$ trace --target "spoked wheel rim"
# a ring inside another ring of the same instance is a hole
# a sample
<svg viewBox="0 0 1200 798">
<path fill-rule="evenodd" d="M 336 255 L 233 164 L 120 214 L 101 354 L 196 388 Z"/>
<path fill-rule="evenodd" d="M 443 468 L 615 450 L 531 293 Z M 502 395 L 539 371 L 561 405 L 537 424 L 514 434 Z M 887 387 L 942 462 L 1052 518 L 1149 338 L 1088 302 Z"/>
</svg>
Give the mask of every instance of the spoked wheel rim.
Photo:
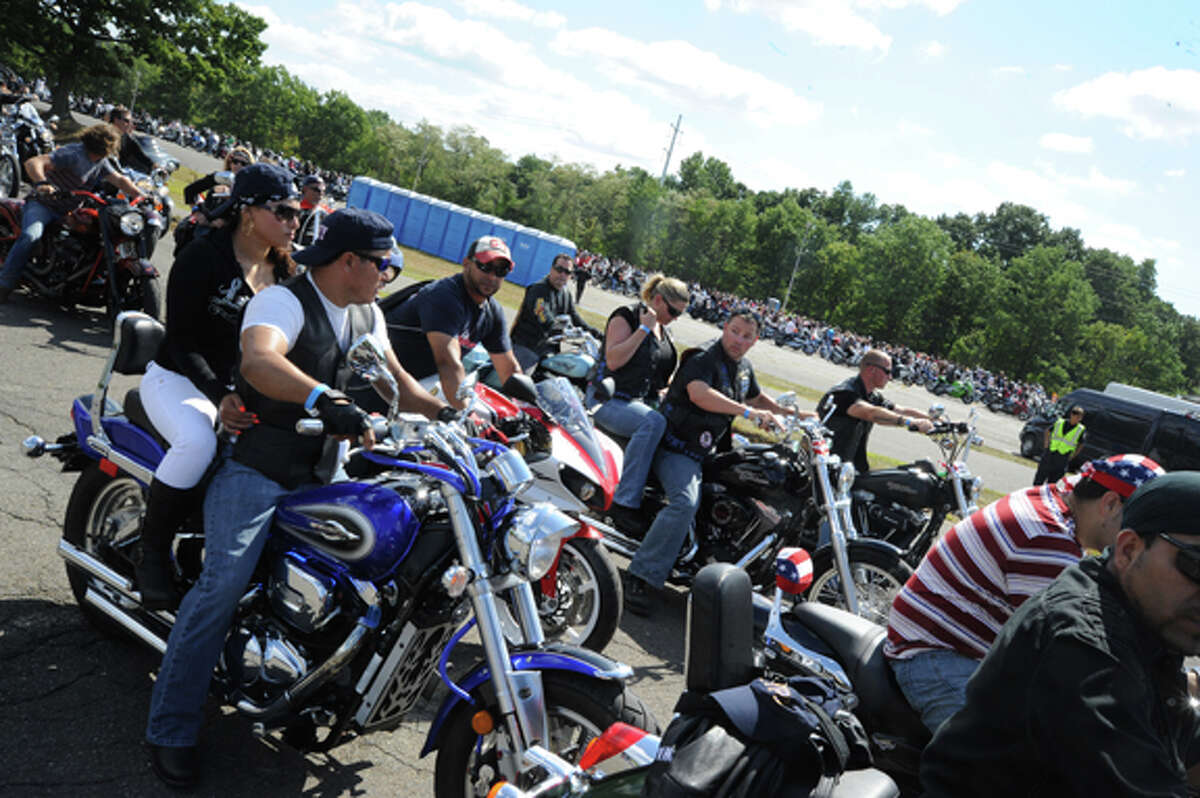
<svg viewBox="0 0 1200 798">
<path fill-rule="evenodd" d="M 583 555 L 571 545 L 561 547 L 556 583 L 556 592 L 554 597 L 539 596 L 539 612 L 544 632 L 549 637 L 553 637 L 571 645 L 582 645 L 595 629 L 600 617 L 600 602 L 598 577 L 591 565 Z"/>
<path fill-rule="evenodd" d="M 853 576 L 859 608 L 858 615 L 882 626 L 887 626 L 892 602 L 895 596 L 903 586 L 886 569 L 867 563 L 855 562 L 850 565 Z M 832 569 L 816 578 L 810 589 L 810 598 L 824 604 L 847 610 L 837 570 Z"/>
<path fill-rule="evenodd" d="M 578 762 L 588 744 L 603 733 L 594 723 L 577 711 L 561 706 L 549 706 L 548 711 L 548 729 L 549 743 L 546 747 L 568 762 Z M 464 786 L 464 795 L 484 798 L 496 782 L 507 777 L 502 771 L 499 762 L 501 752 L 512 750 L 507 730 L 498 725 L 493 732 L 481 738 L 468 760 Z M 546 775 L 535 768 L 522 781 L 528 780 L 530 784 L 520 785 L 527 788 L 539 780 Z"/>
</svg>

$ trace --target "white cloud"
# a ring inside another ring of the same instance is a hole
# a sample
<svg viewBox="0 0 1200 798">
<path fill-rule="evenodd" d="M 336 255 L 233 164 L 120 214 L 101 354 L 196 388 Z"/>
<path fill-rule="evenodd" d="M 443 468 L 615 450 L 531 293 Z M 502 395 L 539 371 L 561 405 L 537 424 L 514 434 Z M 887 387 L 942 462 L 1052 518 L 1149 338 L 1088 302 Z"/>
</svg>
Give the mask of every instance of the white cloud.
<svg viewBox="0 0 1200 798">
<path fill-rule="evenodd" d="M 902 120 L 897 123 L 896 130 L 903 135 L 922 137 L 927 137 L 933 135 L 934 131 L 932 129 L 909 120 Z"/>
<path fill-rule="evenodd" d="M 1093 140 L 1089 137 L 1081 137 L 1060 133 L 1047 133 L 1040 138 L 1039 143 L 1042 148 L 1067 153 L 1084 154 L 1091 153 L 1093 149 Z"/>
<path fill-rule="evenodd" d="M 945 45 L 937 41 L 929 41 L 922 44 L 919 49 L 919 52 L 924 59 L 929 60 L 939 60 L 945 55 L 947 48 Z"/>
<path fill-rule="evenodd" d="M 552 11 L 538 11 L 513 0 L 456 0 L 457 4 L 470 16 L 510 20 L 530 23 L 538 27 L 551 28 L 564 28 L 567 21 L 563 15 Z"/>
<path fill-rule="evenodd" d="M 1112 72 L 1055 94 L 1053 100 L 1060 108 L 1077 113 L 1087 118 L 1098 117 L 1116 120 L 1124 134 L 1134 139 L 1185 139 L 1200 132 L 1200 71 L 1182 69 L 1170 70 L 1160 66 L 1129 73 Z"/>
<path fill-rule="evenodd" d="M 1097 167 L 1093 166 L 1089 170 L 1087 177 L 1075 177 L 1056 173 L 1051 170 L 1049 174 L 1059 180 L 1066 185 L 1084 189 L 1091 193 L 1111 195 L 1127 195 L 1133 192 L 1137 186 L 1136 182 L 1120 178 L 1113 178 L 1103 174 Z"/>
<path fill-rule="evenodd" d="M 1002 66 L 991 69 L 991 74 L 998 76 L 1005 75 L 1022 75 L 1026 73 L 1025 68 L 1020 66 Z"/>
<path fill-rule="evenodd" d="M 1073 66 L 1069 64 L 1060 63 L 1054 65 L 1053 68 L 1056 71 L 1064 72 L 1068 72 L 1073 70 Z"/>
<path fill-rule="evenodd" d="M 1164 176 L 1172 178 L 1180 178 L 1185 176 L 1187 170 L 1181 169 L 1172 169 L 1164 171 Z"/>
<path fill-rule="evenodd" d="M 821 115 L 823 107 L 800 96 L 791 88 L 750 70 L 725 62 L 717 55 L 684 41 L 643 42 L 603 28 L 591 28 L 580 30 L 559 32 L 549 45 L 552 50 L 562 54 L 591 52 L 591 65 L 602 70 L 614 82 L 644 89 L 677 102 L 682 99 L 707 111 L 724 109 L 742 115 L 759 126 L 808 124 Z"/>
</svg>

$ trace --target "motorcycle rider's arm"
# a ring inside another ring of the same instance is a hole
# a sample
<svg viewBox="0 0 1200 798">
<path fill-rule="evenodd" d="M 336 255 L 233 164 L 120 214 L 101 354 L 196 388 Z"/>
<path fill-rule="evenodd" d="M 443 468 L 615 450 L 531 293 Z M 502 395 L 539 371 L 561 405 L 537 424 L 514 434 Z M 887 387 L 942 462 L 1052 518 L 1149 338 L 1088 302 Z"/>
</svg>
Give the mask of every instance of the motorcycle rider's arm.
<svg viewBox="0 0 1200 798">
<path fill-rule="evenodd" d="M 907 408 L 888 409 L 884 407 L 873 405 L 865 400 L 859 399 L 846 410 L 847 414 L 857 419 L 887 426 L 898 426 L 907 425 L 906 418 L 916 418 L 916 422 L 911 424 L 910 428 L 925 433 L 929 432 L 932 428 L 932 423 L 923 413 Z"/>
<path fill-rule="evenodd" d="M 649 306 L 642 305 L 640 313 L 640 326 L 633 330 L 626 319 L 619 315 L 613 316 L 608 323 L 605 336 L 605 361 L 610 370 L 620 369 L 628 363 L 648 333 L 642 327 L 653 329 L 653 325 L 657 323 L 657 315 Z"/>
<path fill-rule="evenodd" d="M 710 412 L 733 416 L 742 416 L 757 424 L 773 425 L 776 423 L 771 411 L 754 406 L 756 399 L 764 395 L 760 393 L 745 404 L 736 401 L 719 392 L 703 379 L 691 380 L 687 385 L 688 398 L 700 409 Z"/>
<path fill-rule="evenodd" d="M 762 392 L 747 400 L 746 404 L 752 407 L 768 411 L 780 415 L 794 415 L 800 418 L 817 418 L 817 413 L 796 408 L 789 409 L 782 406 L 766 394 Z"/>
<path fill-rule="evenodd" d="M 507 381 L 513 374 L 522 373 L 522 369 L 511 350 L 500 352 L 495 352 L 489 353 L 490 358 L 501 384 Z"/>
<path fill-rule="evenodd" d="M 106 175 L 104 179 L 122 192 L 131 200 L 142 197 L 142 193 L 130 179 L 123 174 L 113 172 Z"/>
<path fill-rule="evenodd" d="M 287 359 L 288 343 L 282 332 L 274 327 L 262 324 L 257 324 L 243 330 L 241 336 L 242 355 L 240 369 L 242 375 L 251 386 L 268 398 L 304 405 L 319 381 L 306 374 Z M 368 427 L 362 433 L 363 446 L 369 449 L 375 444 L 373 431 Z"/>
<path fill-rule="evenodd" d="M 24 166 L 32 183 L 40 193 L 53 193 L 55 187 L 45 184 L 48 173 L 55 171 L 50 154 L 42 154 L 30 158 L 25 161 Z"/>
<path fill-rule="evenodd" d="M 458 389 L 465 377 L 465 372 L 461 360 L 461 348 L 457 339 L 445 333 L 430 331 L 425 334 L 430 345 L 446 401 L 457 409 L 464 409 L 465 403 L 455 398 Z"/>
</svg>

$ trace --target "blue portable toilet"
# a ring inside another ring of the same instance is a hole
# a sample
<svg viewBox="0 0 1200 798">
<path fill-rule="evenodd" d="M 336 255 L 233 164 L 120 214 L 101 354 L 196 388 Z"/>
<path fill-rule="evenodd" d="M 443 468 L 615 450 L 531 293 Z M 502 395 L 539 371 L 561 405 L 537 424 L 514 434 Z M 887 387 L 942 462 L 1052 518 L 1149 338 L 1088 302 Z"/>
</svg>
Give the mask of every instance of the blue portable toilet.
<svg viewBox="0 0 1200 798">
<path fill-rule="evenodd" d="M 365 201 L 365 207 L 369 210 L 382 214 L 384 213 L 391 195 L 389 185 L 378 181 L 372 181 L 370 188 Z"/>
<path fill-rule="evenodd" d="M 512 249 L 518 225 L 517 223 L 495 217 L 489 234 L 500 238 Z M 508 275 L 507 279 L 520 285 L 526 285 L 517 279 L 520 269 L 514 261 L 514 270 Z"/>
<path fill-rule="evenodd" d="M 468 212 L 469 222 L 466 235 L 456 258 L 458 263 L 465 259 L 468 247 L 480 237 L 491 234 L 494 224 L 498 219 L 491 215 L 472 210 Z"/>
<path fill-rule="evenodd" d="M 404 246 L 412 248 L 419 248 L 426 221 L 429 213 L 431 199 L 425 195 L 413 194 L 408 205 L 408 211 L 401 229 L 400 243 Z"/>
<path fill-rule="evenodd" d="M 422 251 L 436 256 L 440 253 L 441 245 L 449 216 L 450 203 L 439 199 L 432 199 L 430 203 L 430 207 L 423 230 L 419 246 Z"/>
<path fill-rule="evenodd" d="M 536 255 L 539 230 L 518 225 L 509 244 L 510 249 L 513 255 L 514 269 L 509 279 L 521 285 L 528 285 L 541 279 L 549 269 L 549 264 L 544 265 L 536 261 Z"/>
<path fill-rule="evenodd" d="M 535 262 L 540 266 L 544 265 L 548 269 L 554 257 L 561 253 L 565 253 L 574 258 L 577 253 L 577 248 L 574 242 L 562 237 L 539 231 L 537 250 L 535 256 Z"/>
<path fill-rule="evenodd" d="M 372 178 L 361 176 L 357 176 L 353 180 L 349 189 L 346 203 L 348 207 L 366 207 L 367 194 L 369 193 L 371 185 L 376 182 Z"/>
<path fill-rule="evenodd" d="M 390 187 L 387 206 L 383 214 L 393 225 L 398 240 L 414 193 L 406 189 L 394 187 Z"/>
<path fill-rule="evenodd" d="M 445 231 L 438 256 L 449 261 L 461 261 L 460 255 L 468 244 L 467 235 L 471 219 L 470 215 L 474 212 L 456 205 L 451 205 Z"/>
</svg>

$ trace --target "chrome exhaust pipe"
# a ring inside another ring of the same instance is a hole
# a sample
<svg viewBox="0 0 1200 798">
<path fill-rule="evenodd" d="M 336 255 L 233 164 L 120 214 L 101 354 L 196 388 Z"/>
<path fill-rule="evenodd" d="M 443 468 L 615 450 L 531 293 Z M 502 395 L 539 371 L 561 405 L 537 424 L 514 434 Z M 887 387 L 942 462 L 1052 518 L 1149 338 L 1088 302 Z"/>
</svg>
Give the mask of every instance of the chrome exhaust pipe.
<svg viewBox="0 0 1200 798">
<path fill-rule="evenodd" d="M 114 570 L 68 541 L 60 539 L 58 547 L 58 552 L 68 563 L 77 567 L 98 579 L 105 584 L 119 591 L 129 598 L 140 603 L 141 599 L 139 592 L 135 591 L 132 582 Z"/>
<path fill-rule="evenodd" d="M 139 639 L 156 650 L 161 654 L 165 653 L 167 645 L 166 641 L 133 618 L 91 587 L 88 587 L 84 597 L 85 601 L 103 613 Z"/>
<path fill-rule="evenodd" d="M 776 534 L 769 534 L 753 548 L 735 563 L 736 567 L 744 569 L 748 565 L 758 559 L 769 547 L 773 546 L 777 539 Z"/>
</svg>

